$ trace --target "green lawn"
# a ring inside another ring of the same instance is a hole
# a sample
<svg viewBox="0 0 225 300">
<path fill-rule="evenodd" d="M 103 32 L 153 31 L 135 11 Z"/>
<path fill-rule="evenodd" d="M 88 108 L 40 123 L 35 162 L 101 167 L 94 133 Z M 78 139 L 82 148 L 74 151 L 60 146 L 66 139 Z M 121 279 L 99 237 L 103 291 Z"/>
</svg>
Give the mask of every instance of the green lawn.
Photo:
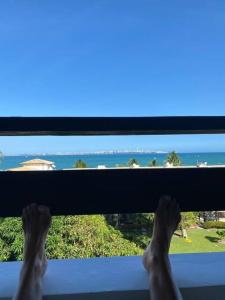
<svg viewBox="0 0 225 300">
<path fill-rule="evenodd" d="M 192 229 L 188 230 L 188 240 L 179 237 L 175 235 L 174 236 L 171 245 L 170 249 L 170 253 L 187 253 L 208 252 L 216 252 L 225 251 L 225 244 L 220 244 L 219 245 L 217 236 L 216 231 L 215 229 L 205 230 L 207 229 Z"/>
</svg>

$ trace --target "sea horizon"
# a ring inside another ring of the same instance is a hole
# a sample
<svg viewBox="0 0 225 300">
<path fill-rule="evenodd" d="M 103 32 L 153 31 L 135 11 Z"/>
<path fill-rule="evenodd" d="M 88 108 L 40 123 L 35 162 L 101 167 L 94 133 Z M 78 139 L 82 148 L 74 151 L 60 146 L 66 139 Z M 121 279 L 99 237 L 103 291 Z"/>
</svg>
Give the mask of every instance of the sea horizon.
<svg viewBox="0 0 225 300">
<path fill-rule="evenodd" d="M 154 152 L 150 152 L 130 151 L 128 152 L 99 153 L 93 152 L 87 153 L 53 154 L 47 154 L 39 153 L 35 154 L 15 155 L 5 155 L 0 165 L 0 170 L 5 170 L 18 167 L 25 161 L 36 158 L 41 158 L 47 160 L 52 161 L 56 167 L 56 169 L 64 169 L 73 168 L 76 161 L 80 159 L 86 162 L 87 166 L 90 168 L 95 168 L 99 166 L 99 165 L 103 165 L 109 168 L 120 166 L 126 166 L 130 158 L 135 158 L 141 167 L 147 166 L 151 160 L 156 159 L 158 165 L 162 166 L 165 164 L 168 152 L 160 153 Z M 225 152 L 177 152 L 181 160 L 183 166 L 191 166 L 196 165 L 200 163 L 206 163 L 209 165 L 225 165 Z"/>
<path fill-rule="evenodd" d="M 34 153 L 22 153 L 8 154 L 3 153 L 3 157 L 20 156 L 61 156 L 68 155 L 66 156 L 73 155 L 102 155 L 107 154 L 111 155 L 116 154 L 168 154 L 173 151 L 169 151 L 158 150 L 154 151 L 148 150 L 101 150 L 97 151 L 88 151 L 68 152 L 49 152 L 44 153 L 40 152 Z M 224 151 L 178 151 L 172 150 L 175 151 L 178 155 L 181 154 L 194 154 L 199 153 L 197 154 L 214 153 L 225 153 L 225 149 Z"/>
</svg>

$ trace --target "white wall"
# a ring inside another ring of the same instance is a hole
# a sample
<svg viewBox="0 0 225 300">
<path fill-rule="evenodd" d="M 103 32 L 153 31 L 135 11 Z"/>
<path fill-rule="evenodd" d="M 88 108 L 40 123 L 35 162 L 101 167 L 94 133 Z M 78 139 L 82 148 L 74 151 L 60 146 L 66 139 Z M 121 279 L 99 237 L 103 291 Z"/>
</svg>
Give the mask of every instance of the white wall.
<svg viewBox="0 0 225 300">
<path fill-rule="evenodd" d="M 47 273 L 44 279 L 44 299 L 48 299 L 103 300 L 149 300 L 148 281 L 148 275 L 142 266 L 141 261 L 141 257 L 137 256 L 125 257 L 86 259 L 62 260 L 50 260 Z M 225 300 L 225 253 L 206 253 L 204 254 L 191 254 L 171 255 L 172 268 L 174 274 L 175 280 L 180 288 L 185 300 Z M 11 299 L 17 287 L 20 267 L 22 263 L 16 262 L 11 262 L 7 263 L 0 263 L 0 299 Z"/>
</svg>

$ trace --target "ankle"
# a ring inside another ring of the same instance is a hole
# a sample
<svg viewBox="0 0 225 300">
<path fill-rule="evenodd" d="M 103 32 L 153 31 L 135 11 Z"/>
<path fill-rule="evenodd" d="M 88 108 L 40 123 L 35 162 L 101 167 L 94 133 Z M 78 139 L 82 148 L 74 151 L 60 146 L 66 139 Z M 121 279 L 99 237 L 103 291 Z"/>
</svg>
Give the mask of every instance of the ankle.
<svg viewBox="0 0 225 300">
<path fill-rule="evenodd" d="M 158 264 L 162 262 L 165 262 L 168 258 L 168 252 L 160 251 L 156 252 L 158 253 L 153 252 L 155 253 L 151 253 L 151 261 L 153 265 Z"/>
<path fill-rule="evenodd" d="M 152 269 L 157 268 L 159 266 L 166 263 L 167 264 L 169 260 L 169 257 L 167 252 L 159 251 L 146 251 L 144 254 L 143 259 L 143 263 L 148 272 L 149 271 Z"/>
<path fill-rule="evenodd" d="M 41 277 L 42 274 L 43 264 L 42 260 L 37 256 L 33 256 L 24 260 L 21 270 L 21 276 L 25 274 L 29 274 L 30 276 Z"/>
<path fill-rule="evenodd" d="M 159 257 L 168 256 L 170 244 L 170 240 L 169 242 L 166 238 L 162 239 L 161 238 L 155 239 L 153 237 L 151 244 L 150 243 L 151 254 L 154 256 Z"/>
</svg>

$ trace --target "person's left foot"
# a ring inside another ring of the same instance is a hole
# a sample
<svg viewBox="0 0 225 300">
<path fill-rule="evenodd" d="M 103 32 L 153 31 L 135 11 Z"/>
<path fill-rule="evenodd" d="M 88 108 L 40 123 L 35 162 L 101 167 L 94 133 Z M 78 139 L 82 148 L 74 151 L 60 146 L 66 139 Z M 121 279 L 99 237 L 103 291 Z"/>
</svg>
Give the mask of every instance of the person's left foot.
<svg viewBox="0 0 225 300">
<path fill-rule="evenodd" d="M 23 209 L 22 218 L 25 242 L 24 243 L 24 266 L 25 268 L 31 265 L 35 268 L 36 275 L 43 276 L 46 270 L 47 266 L 47 260 L 45 254 L 45 243 L 47 236 L 47 234 L 51 224 L 51 215 L 48 207 L 43 206 L 39 206 L 35 204 L 32 204 Z"/>
</svg>

